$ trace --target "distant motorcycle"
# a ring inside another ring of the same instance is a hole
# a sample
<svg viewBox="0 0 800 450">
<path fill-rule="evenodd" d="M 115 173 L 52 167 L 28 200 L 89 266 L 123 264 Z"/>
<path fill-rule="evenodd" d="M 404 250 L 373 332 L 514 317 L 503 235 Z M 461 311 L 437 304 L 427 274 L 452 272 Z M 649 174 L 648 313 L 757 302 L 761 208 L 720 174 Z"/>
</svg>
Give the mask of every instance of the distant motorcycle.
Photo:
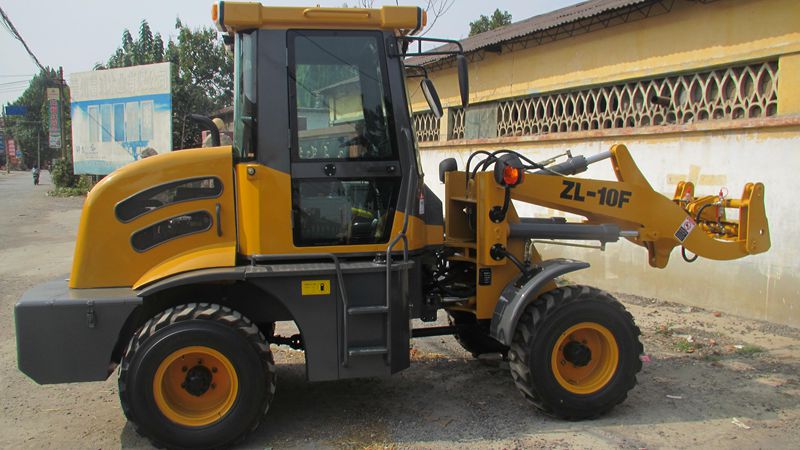
<svg viewBox="0 0 800 450">
<path fill-rule="evenodd" d="M 40 170 L 37 168 L 35 168 L 32 173 L 33 175 L 33 179 L 34 185 L 38 185 L 39 184 Z"/>
</svg>

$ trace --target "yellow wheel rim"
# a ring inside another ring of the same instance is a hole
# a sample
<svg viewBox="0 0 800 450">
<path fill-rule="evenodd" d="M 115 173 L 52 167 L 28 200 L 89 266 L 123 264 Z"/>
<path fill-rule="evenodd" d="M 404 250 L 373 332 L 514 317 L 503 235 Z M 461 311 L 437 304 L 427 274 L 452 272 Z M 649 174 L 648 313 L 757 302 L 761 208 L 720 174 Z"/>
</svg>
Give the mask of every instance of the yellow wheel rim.
<svg viewBox="0 0 800 450">
<path fill-rule="evenodd" d="M 177 424 L 192 427 L 204 426 L 218 421 L 228 413 L 236 400 L 238 389 L 238 377 L 234 368 L 229 359 L 216 350 L 203 346 L 192 346 L 177 350 L 162 361 L 155 374 L 153 381 L 153 391 L 156 404 L 165 417 Z"/>
<path fill-rule="evenodd" d="M 554 346 L 551 358 L 551 369 L 558 383 L 569 392 L 576 394 L 590 394 L 596 392 L 606 386 L 613 376 L 617 368 L 619 360 L 619 350 L 616 340 L 611 332 L 605 327 L 599 324 L 591 322 L 582 322 L 571 327 L 562 333 L 557 340 Z"/>
</svg>

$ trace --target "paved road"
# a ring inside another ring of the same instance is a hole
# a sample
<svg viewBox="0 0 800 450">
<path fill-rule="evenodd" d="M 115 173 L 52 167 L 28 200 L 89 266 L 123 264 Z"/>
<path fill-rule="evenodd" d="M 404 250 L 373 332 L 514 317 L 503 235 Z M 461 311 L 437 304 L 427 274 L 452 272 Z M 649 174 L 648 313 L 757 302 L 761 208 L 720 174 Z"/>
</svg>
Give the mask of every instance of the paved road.
<svg viewBox="0 0 800 450">
<path fill-rule="evenodd" d="M 515 391 L 506 363 L 496 360 L 474 360 L 447 337 L 416 340 L 412 368 L 389 378 L 306 384 L 302 353 L 275 347 L 279 388 L 266 422 L 242 448 L 377 448 L 387 446 L 397 448 L 664 448 L 687 447 L 739 448 L 795 448 L 800 436 L 800 330 L 693 309 L 649 299 L 622 296 L 643 331 L 644 346 L 654 362 L 645 365 L 637 386 L 625 402 L 600 420 L 572 423 L 551 419 L 537 412 Z M 16 370 L 12 306 L 21 293 L 33 284 L 68 274 L 82 198 L 48 198 L 49 176 L 44 172 L 42 185 L 34 188 L 29 173 L 0 174 L 0 406 L 0 448 L 149 448 L 126 422 L 118 404 L 115 376 L 105 382 L 47 386 L 38 386 Z M 749 430 L 731 422 L 734 417 Z"/>
</svg>

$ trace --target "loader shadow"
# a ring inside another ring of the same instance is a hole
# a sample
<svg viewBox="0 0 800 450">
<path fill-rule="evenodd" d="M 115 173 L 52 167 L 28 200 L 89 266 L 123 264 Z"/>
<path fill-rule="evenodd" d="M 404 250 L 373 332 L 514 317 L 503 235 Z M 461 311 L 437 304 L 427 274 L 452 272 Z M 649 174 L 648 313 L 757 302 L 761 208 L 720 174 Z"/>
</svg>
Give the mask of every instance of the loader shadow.
<svg viewBox="0 0 800 450">
<path fill-rule="evenodd" d="M 656 361 L 645 366 L 638 378 L 640 383 L 629 395 L 627 400 L 599 419 L 580 422 L 567 422 L 546 416 L 524 400 L 513 384 L 506 362 L 485 362 L 449 355 L 443 358 L 412 362 L 412 367 L 390 378 L 306 383 L 303 364 L 278 365 L 278 386 L 275 398 L 264 423 L 240 448 L 309 446 L 360 447 L 397 443 L 424 447 L 427 443 L 484 439 L 511 439 L 537 433 L 586 431 L 596 427 L 626 425 L 653 425 L 747 416 L 756 419 L 776 418 L 782 408 L 794 408 L 800 400 L 739 372 L 707 361 L 681 357 Z M 764 372 L 797 373 L 800 363 L 770 363 Z M 731 398 L 731 385 L 736 385 L 736 398 Z M 669 399 L 667 395 L 678 396 L 682 399 Z M 719 397 L 727 397 L 727 401 L 719 402 Z"/>
</svg>

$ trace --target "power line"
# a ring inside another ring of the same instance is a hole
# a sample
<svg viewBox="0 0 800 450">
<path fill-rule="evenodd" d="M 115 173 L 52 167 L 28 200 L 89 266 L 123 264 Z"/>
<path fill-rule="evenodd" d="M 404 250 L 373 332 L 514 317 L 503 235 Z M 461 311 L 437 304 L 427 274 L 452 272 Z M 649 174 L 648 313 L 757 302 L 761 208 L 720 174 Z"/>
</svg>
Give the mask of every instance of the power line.
<svg viewBox="0 0 800 450">
<path fill-rule="evenodd" d="M 47 72 L 43 65 L 39 61 L 27 44 L 16 29 L 3 9 L 0 6 L 0 18 L 2 18 L 2 23 L 12 35 L 16 39 L 21 42 L 26 51 L 30 56 L 35 63 L 43 72 Z"/>
<path fill-rule="evenodd" d="M 0 83 L 0 87 L 1 86 L 17 85 L 22 84 L 29 83 L 29 80 L 18 80 L 20 81 L 16 81 L 4 82 Z"/>
</svg>

